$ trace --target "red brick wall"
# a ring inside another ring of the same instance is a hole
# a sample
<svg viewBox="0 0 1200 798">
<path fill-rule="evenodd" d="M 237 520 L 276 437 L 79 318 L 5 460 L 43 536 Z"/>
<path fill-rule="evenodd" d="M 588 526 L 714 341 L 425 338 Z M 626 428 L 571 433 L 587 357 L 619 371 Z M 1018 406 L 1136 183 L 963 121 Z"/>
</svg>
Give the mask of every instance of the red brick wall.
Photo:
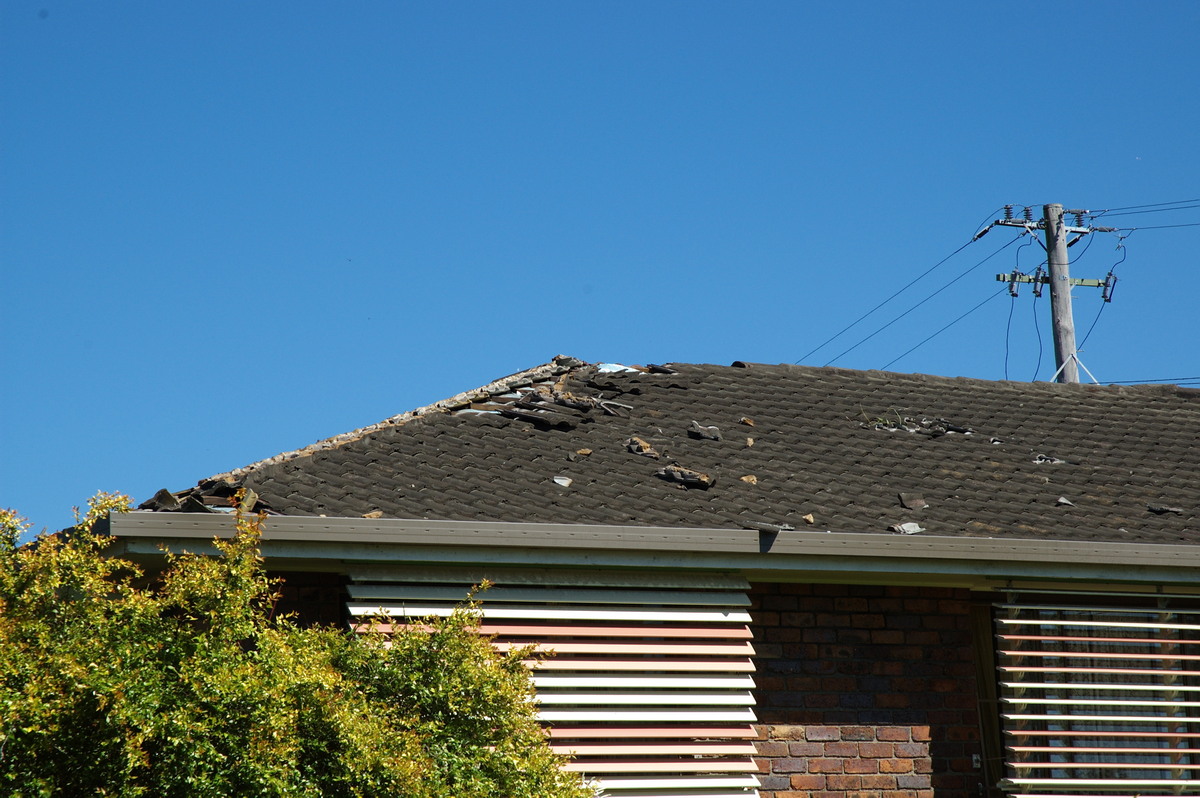
<svg viewBox="0 0 1200 798">
<path fill-rule="evenodd" d="M 759 764 L 763 798 L 976 798 L 980 795 L 981 776 L 971 757 L 981 753 L 968 591 L 957 589 L 827 585 L 759 584 L 751 590 L 755 634 Z"/>
</svg>

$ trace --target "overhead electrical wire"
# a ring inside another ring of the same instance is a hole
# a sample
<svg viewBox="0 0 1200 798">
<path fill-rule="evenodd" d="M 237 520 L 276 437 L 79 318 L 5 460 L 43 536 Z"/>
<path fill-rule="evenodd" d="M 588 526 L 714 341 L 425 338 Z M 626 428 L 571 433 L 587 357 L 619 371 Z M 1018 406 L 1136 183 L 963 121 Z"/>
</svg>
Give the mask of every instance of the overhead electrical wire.
<svg viewBox="0 0 1200 798">
<path fill-rule="evenodd" d="M 1037 301 L 1039 295 L 1035 294 L 1031 306 L 1033 310 L 1033 321 L 1038 343 L 1038 355 L 1036 364 L 1034 374 L 1030 381 L 1036 382 L 1043 356 L 1044 348 L 1044 344 L 1040 330 L 1040 326 L 1037 311 Z"/>
<path fill-rule="evenodd" d="M 1078 345 L 1076 350 L 1082 350 L 1095 327 L 1106 306 L 1110 303 L 1111 299 L 1109 279 L 1113 277 L 1118 266 L 1126 260 L 1127 251 L 1123 244 L 1124 237 L 1119 237 L 1117 247 L 1122 253 L 1120 260 L 1110 268 L 1105 281 L 1105 293 L 1096 315 L 1084 336 Z"/>
<path fill-rule="evenodd" d="M 1174 378 L 1162 378 L 1135 380 L 1109 381 L 1105 384 L 1114 385 L 1129 385 L 1146 384 L 1165 383 L 1181 385 L 1200 383 L 1200 376 L 1190 376 L 1192 377 Z"/>
<path fill-rule="evenodd" d="M 1185 227 L 1193 227 L 1200 226 L 1200 222 L 1196 223 L 1188 223 L 1165 225 L 1147 226 L 1143 226 L 1123 228 L 1115 228 L 1120 231 L 1129 231 L 1155 229 L 1180 228 Z"/>
<path fill-rule="evenodd" d="M 1010 285 L 1011 302 L 1006 327 L 1004 369 L 1005 380 L 1009 380 L 1008 365 L 1010 350 L 1010 343 L 1012 320 L 1017 296 L 1015 290 L 1015 282 Z M 1032 237 L 1018 248 L 1015 257 L 1014 270 L 1019 273 L 1020 269 L 1019 263 L 1021 251 L 1026 247 L 1031 245 L 1036 238 Z"/>
<path fill-rule="evenodd" d="M 1120 211 L 1144 208 L 1159 207 L 1171 205 L 1179 205 L 1187 203 L 1200 203 L 1200 198 L 1193 198 L 1184 200 L 1168 202 L 1144 204 L 1131 206 L 1127 206 L 1105 209 L 1101 211 L 1096 211 L 1096 213 L 1107 213 L 1115 211 Z"/>
<path fill-rule="evenodd" d="M 989 260 L 1019 240 L 1019 236 L 1014 238 L 969 268 L 922 300 L 871 333 L 824 364 L 824 366 L 828 366 L 868 341 L 924 304 L 981 266 Z"/>
<path fill-rule="evenodd" d="M 874 307 L 811 350 L 793 362 L 798 364 L 837 339 L 890 302 L 902 293 L 980 238 L 983 234 L 980 233 L 956 249 L 888 297 Z M 1003 205 L 985 216 L 983 222 L 977 226 L 982 230 L 989 220 L 1004 210 Z"/>
<path fill-rule="evenodd" d="M 914 351 L 975 311 L 991 300 L 1003 293 L 1007 288 L 1003 286 L 1001 288 L 952 321 L 947 324 L 883 366 L 881 370 L 885 370 L 897 361 L 901 359 Z"/>
<path fill-rule="evenodd" d="M 1006 326 L 1005 343 L 1004 368 L 1004 378 L 1006 382 L 1009 378 L 1008 366 L 1012 320 L 1017 297 L 1014 295 L 1010 297 L 1010 307 Z"/>
<path fill-rule="evenodd" d="M 1190 204 L 1164 208 L 1155 208 L 1139 210 L 1117 211 L 1107 211 L 1096 213 L 1097 217 L 1102 216 L 1109 218 L 1119 216 L 1172 212 L 1200 207 L 1200 204 Z"/>
</svg>

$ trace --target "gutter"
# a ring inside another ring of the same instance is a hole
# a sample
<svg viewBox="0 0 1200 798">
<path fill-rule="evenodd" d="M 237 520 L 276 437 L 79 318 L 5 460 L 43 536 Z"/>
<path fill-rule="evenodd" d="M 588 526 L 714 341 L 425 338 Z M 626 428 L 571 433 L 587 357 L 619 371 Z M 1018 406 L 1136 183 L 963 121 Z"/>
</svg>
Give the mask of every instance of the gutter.
<svg viewBox="0 0 1200 798">
<path fill-rule="evenodd" d="M 897 582 L 990 586 L 1019 579 L 1200 585 L 1200 546 L 806 531 L 763 532 L 743 529 L 677 528 L 465 521 L 267 516 L 263 524 L 262 551 L 270 567 L 339 568 L 348 563 L 478 563 L 496 565 L 710 569 L 740 572 L 751 580 Z M 226 514 L 134 512 L 112 516 L 106 533 L 117 537 L 114 554 L 142 559 L 161 557 L 160 546 L 209 554 L 213 537 L 232 535 L 233 518 Z"/>
</svg>

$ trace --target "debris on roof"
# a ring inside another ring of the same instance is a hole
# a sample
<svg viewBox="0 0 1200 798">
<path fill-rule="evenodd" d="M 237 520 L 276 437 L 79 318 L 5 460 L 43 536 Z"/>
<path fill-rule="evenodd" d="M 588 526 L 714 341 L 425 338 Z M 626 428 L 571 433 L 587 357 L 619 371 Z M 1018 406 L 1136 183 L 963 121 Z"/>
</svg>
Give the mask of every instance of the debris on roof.
<svg viewBox="0 0 1200 798">
<path fill-rule="evenodd" d="M 675 465 L 668 465 L 656 471 L 656 475 L 667 480 L 679 483 L 686 487 L 696 487 L 706 490 L 713 486 L 716 482 L 716 477 L 709 474 Z"/>
<path fill-rule="evenodd" d="M 1200 542 L 1200 392 L 1174 386 L 1116 387 L 1003 382 L 789 365 L 717 366 L 673 363 L 661 369 L 623 366 L 611 371 L 562 355 L 553 361 L 372 425 L 200 481 L 194 489 L 156 494 L 142 509 L 172 512 L 224 511 L 239 487 L 257 491 L 256 512 L 355 518 L 377 510 L 383 517 L 698 527 L 740 526 L 745 518 L 776 519 L 812 528 L 820 516 L 822 529 L 851 533 L 888 529 L 898 510 L 940 535 L 1161 543 Z M 743 430 L 726 445 L 690 433 L 691 423 Z M 717 474 L 758 479 L 755 489 L 710 489 Z M 547 485 L 566 463 L 571 463 L 570 501 Z M 664 491 L 659 479 L 694 490 Z M 1073 501 L 1070 513 L 1056 505 L 1060 495 Z M 862 408 L 887 408 L 874 419 Z"/>
<path fill-rule="evenodd" d="M 553 481 L 558 485 L 564 487 L 569 487 L 573 483 L 573 479 L 569 477 L 562 475 L 558 475 L 553 477 Z"/>
<path fill-rule="evenodd" d="M 739 480 L 746 483 L 755 485 L 758 484 L 758 480 L 756 476 L 752 474 L 748 474 L 743 476 L 739 477 Z"/>
<path fill-rule="evenodd" d="M 651 446 L 651 444 L 639 437 L 631 436 L 625 443 L 627 450 L 632 453 L 656 459 L 661 457 L 660 453 Z"/>
<path fill-rule="evenodd" d="M 715 426 L 703 426 L 693 419 L 688 429 L 688 433 L 691 437 L 710 440 L 718 441 L 722 440 L 719 428 Z"/>
<path fill-rule="evenodd" d="M 1055 501 L 1056 505 L 1061 506 L 1075 506 L 1074 502 L 1070 501 L 1070 500 L 1063 496 L 1059 496 Z"/>
<path fill-rule="evenodd" d="M 787 531 L 794 531 L 795 527 L 785 523 L 778 523 L 780 524 L 765 522 L 748 521 L 743 523 L 743 528 L 755 530 L 762 532 L 777 533 Z"/>
<path fill-rule="evenodd" d="M 887 528 L 891 531 L 907 535 L 917 534 L 928 530 L 913 522 L 906 522 L 904 523 L 893 524 Z"/>
<path fill-rule="evenodd" d="M 953 423 L 943 418 L 912 417 L 897 415 L 895 419 L 888 417 L 881 417 L 870 419 L 859 426 L 891 432 L 902 431 L 934 437 L 939 437 L 950 434 L 959 434 L 970 435 L 975 432 L 971 428 Z"/>
</svg>

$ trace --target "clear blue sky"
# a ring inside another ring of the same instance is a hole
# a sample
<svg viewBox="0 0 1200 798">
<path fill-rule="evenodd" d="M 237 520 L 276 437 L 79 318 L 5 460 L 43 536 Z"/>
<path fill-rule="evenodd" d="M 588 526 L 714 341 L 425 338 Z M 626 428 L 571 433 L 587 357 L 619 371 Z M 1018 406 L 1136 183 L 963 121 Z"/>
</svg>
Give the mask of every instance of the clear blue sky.
<svg viewBox="0 0 1200 798">
<path fill-rule="evenodd" d="M 5 0 L 0 6 L 0 367 L 0 505 L 19 508 L 40 528 L 67 525 L 70 507 L 100 489 L 129 492 L 136 500 L 405 411 L 566 353 L 594 362 L 786 362 L 1005 379 L 1025 381 L 1053 374 L 1047 298 L 1009 300 L 995 273 L 1036 267 L 1041 248 L 1017 243 L 950 284 L 1015 236 L 1002 229 L 971 245 L 829 345 L 809 352 L 968 241 L 1002 204 L 1117 208 L 1200 198 L 1200 2 L 1046 3 L 1037 9 L 981 3 L 571 2 L 456 3 Z M 1154 228 L 1200 222 L 1200 207 L 1103 218 L 1099 223 L 1142 228 L 1126 238 L 1119 285 L 1080 356 L 1101 382 L 1200 376 L 1196 345 L 1200 227 Z M 1103 277 L 1120 258 L 1115 235 L 1095 235 L 1072 249 L 1074 277 Z M 1075 289 L 1080 338 L 1100 310 L 1098 290 Z M 943 291 L 848 354 L 841 353 L 943 287 Z M 896 358 L 982 301 L 982 306 L 912 353 Z"/>
</svg>

